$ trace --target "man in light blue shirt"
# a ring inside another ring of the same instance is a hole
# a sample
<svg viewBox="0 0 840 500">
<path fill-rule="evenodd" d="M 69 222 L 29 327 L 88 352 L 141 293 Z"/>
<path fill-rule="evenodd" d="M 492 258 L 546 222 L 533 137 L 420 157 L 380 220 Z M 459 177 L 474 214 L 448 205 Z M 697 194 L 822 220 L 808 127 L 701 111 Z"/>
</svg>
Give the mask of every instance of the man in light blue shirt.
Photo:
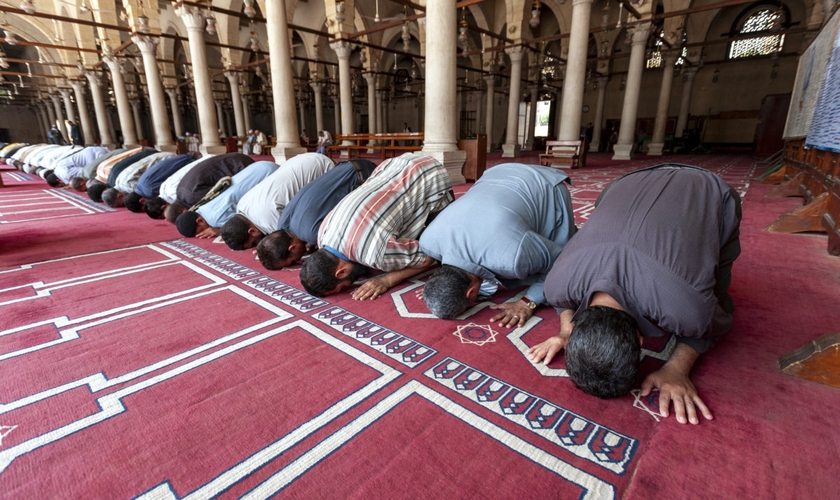
<svg viewBox="0 0 840 500">
<path fill-rule="evenodd" d="M 420 236 L 420 247 L 424 253 L 441 262 L 442 267 L 431 276 L 422 293 L 428 307 L 438 317 L 450 319 L 459 315 L 479 297 L 492 295 L 500 285 L 506 288 L 529 285 L 523 300 L 492 306 L 502 311 L 490 321 L 500 321 L 500 326 L 522 326 L 532 315 L 537 306 L 545 302 L 543 291 L 544 281 L 554 262 L 576 230 L 570 196 L 566 184 L 570 180 L 563 171 L 541 166 L 509 163 L 496 166 L 486 171 L 470 190 L 440 213 Z"/>
<path fill-rule="evenodd" d="M 221 227 L 236 214 L 236 208 L 239 201 L 245 194 L 273 173 L 279 168 L 277 164 L 269 161 L 260 161 L 253 163 L 240 172 L 231 177 L 231 185 L 215 198 L 193 211 L 186 211 L 179 215 L 176 221 L 176 226 L 181 234 L 186 237 L 209 238 L 219 236 Z"/>
</svg>

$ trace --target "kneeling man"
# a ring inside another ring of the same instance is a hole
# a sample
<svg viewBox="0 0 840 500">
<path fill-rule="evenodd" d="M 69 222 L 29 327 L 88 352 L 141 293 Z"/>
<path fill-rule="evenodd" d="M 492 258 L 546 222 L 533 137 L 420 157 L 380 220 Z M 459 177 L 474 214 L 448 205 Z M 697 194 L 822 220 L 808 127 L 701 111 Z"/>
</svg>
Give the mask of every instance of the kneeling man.
<svg viewBox="0 0 840 500">
<path fill-rule="evenodd" d="M 512 163 L 499 165 L 487 170 L 469 191 L 453 203 L 434 220 L 420 237 L 420 247 L 425 254 L 441 262 L 442 267 L 431 276 L 423 290 L 423 297 L 431 312 L 442 319 L 452 319 L 459 315 L 480 297 L 492 295 L 500 285 L 509 288 L 525 285 L 530 286 L 522 300 L 491 306 L 502 311 L 490 321 L 500 321 L 500 326 L 523 326 L 538 306 L 544 303 L 543 286 L 545 278 L 556 259 L 576 230 L 569 191 L 565 184 L 570 180 L 563 171 L 546 167 Z"/>
<path fill-rule="evenodd" d="M 702 169 L 680 165 L 663 165 L 633 172 L 616 180 L 601 194 L 591 217 L 560 255 L 546 279 L 545 294 L 548 303 L 562 309 L 559 335 L 529 349 L 529 360 L 550 362 L 560 349 L 566 348 L 566 366 L 573 383 L 585 392 L 605 399 L 626 395 L 636 383 L 641 353 L 641 338 L 675 333 L 678 344 L 663 367 L 647 376 L 641 384 L 642 395 L 648 395 L 654 386 L 659 388 L 660 413 L 666 418 L 672 400 L 678 422 L 698 424 L 697 408 L 707 420 L 713 418 L 688 376 L 697 358 L 713 346 L 717 338 L 731 329 L 734 304 L 728 292 L 733 262 L 740 253 L 739 232 L 741 212 L 739 195 L 716 175 Z"/>
</svg>

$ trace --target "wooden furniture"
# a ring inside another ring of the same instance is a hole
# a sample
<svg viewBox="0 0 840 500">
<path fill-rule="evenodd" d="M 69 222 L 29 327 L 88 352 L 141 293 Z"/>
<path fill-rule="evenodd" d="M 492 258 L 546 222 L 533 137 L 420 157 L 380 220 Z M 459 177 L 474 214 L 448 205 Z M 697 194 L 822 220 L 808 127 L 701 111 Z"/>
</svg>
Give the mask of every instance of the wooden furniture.
<svg viewBox="0 0 840 500">
<path fill-rule="evenodd" d="M 463 139 L 458 141 L 458 148 L 467 153 L 466 161 L 461 173 L 467 180 L 472 181 L 478 180 L 486 169 L 486 161 L 487 139 L 486 134 L 479 134 L 476 139 Z"/>
<path fill-rule="evenodd" d="M 778 184 L 767 196 L 772 197 L 802 196 L 805 205 L 783 215 L 766 229 L 771 232 L 793 233 L 802 232 L 828 232 L 828 252 L 832 255 L 840 255 L 840 153 L 804 147 L 804 140 L 786 142 L 781 168 L 765 178 L 762 182 Z"/>
<path fill-rule="evenodd" d="M 328 155 L 335 151 L 347 151 L 350 157 L 358 156 L 359 152 L 368 151 L 379 152 L 383 161 L 389 152 L 393 156 L 407 152 L 421 150 L 424 137 L 422 132 L 415 133 L 390 133 L 368 134 L 337 134 L 333 135 L 334 144 L 327 148 Z"/>
<path fill-rule="evenodd" d="M 540 164 L 551 167 L 560 168 L 567 166 L 572 169 L 585 166 L 585 148 L 582 140 L 564 141 L 546 141 L 546 153 L 540 155 Z"/>
</svg>

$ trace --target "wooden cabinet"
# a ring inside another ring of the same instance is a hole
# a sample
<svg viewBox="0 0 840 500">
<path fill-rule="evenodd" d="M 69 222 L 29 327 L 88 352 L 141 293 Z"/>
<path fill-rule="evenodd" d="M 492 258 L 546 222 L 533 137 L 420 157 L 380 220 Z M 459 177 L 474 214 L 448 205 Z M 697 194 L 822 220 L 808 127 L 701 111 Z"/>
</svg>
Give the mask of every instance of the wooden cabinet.
<svg viewBox="0 0 840 500">
<path fill-rule="evenodd" d="M 487 139 L 486 134 L 479 134 L 476 139 L 463 139 L 458 141 L 458 148 L 467 153 L 466 161 L 461 174 L 469 181 L 475 181 L 482 175 L 486 168 L 486 161 Z"/>
</svg>

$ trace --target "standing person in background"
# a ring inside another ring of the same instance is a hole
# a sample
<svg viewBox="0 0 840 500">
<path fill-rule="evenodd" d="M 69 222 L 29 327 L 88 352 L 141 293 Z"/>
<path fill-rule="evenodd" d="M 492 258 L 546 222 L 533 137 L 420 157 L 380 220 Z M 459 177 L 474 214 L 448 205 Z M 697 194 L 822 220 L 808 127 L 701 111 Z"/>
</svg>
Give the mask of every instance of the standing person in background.
<svg viewBox="0 0 840 500">
<path fill-rule="evenodd" d="M 67 125 L 69 126 L 71 141 L 73 145 L 83 146 L 83 139 L 81 134 L 80 127 L 74 121 L 67 120 Z"/>
</svg>

